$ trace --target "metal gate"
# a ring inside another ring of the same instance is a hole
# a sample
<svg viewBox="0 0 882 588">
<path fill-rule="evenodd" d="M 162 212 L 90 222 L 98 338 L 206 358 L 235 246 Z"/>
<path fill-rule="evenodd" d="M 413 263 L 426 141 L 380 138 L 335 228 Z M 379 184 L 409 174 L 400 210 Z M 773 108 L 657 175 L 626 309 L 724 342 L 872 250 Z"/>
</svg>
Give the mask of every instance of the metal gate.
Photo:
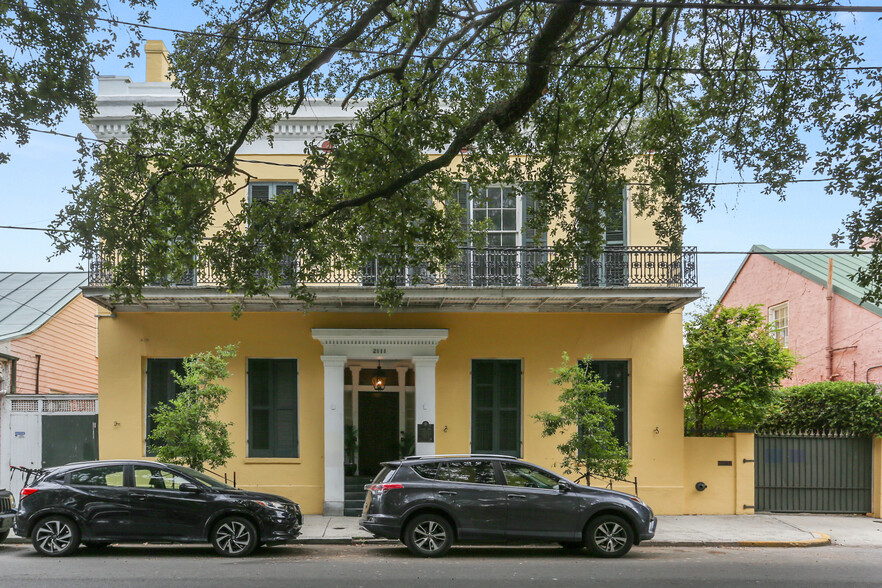
<svg viewBox="0 0 882 588">
<path fill-rule="evenodd" d="M 837 433 L 796 435 L 756 435 L 755 440 L 755 510 L 770 512 L 832 513 L 867 513 L 872 511 L 872 440 Z"/>
<path fill-rule="evenodd" d="M 0 427 L 0 488 L 7 488 L 17 496 L 23 482 L 22 477 L 10 471 L 8 465 L 14 465 L 35 468 L 46 467 L 72 461 L 96 459 L 98 450 L 97 429 L 98 399 L 93 395 L 29 395 L 9 395 L 2 399 Z"/>
</svg>

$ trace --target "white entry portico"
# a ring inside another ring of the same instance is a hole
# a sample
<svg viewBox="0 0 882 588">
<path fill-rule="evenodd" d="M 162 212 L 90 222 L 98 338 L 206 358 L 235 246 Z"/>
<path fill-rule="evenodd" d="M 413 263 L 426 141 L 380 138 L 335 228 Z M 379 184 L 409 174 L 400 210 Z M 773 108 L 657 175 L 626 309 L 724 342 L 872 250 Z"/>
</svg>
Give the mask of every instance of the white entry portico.
<svg viewBox="0 0 882 588">
<path fill-rule="evenodd" d="M 415 424 L 416 454 L 435 454 L 434 430 L 435 418 L 435 366 L 437 361 L 436 346 L 449 335 L 447 329 L 312 329 L 312 336 L 323 344 L 324 384 L 324 496 L 323 511 L 325 515 L 342 515 L 344 507 L 344 368 L 347 360 L 410 360 L 414 366 L 415 384 Z"/>
</svg>

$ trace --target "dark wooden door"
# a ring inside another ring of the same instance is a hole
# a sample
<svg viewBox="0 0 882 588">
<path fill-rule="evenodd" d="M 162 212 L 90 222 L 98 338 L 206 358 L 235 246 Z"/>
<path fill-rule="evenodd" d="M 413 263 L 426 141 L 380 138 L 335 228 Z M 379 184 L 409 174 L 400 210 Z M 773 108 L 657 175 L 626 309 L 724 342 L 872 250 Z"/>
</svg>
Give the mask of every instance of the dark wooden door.
<svg viewBox="0 0 882 588">
<path fill-rule="evenodd" d="M 372 476 L 379 472 L 381 462 L 398 459 L 399 431 L 399 397 L 398 393 L 374 392 L 364 392 L 359 392 L 358 407 L 359 473 L 364 476 Z"/>
</svg>

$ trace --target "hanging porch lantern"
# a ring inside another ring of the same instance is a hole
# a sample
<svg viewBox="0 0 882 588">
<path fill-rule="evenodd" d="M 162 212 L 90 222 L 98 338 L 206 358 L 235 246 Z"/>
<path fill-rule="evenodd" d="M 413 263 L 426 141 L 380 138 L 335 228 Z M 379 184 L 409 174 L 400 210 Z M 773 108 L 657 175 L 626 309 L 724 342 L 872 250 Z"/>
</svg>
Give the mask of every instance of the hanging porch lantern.
<svg viewBox="0 0 882 588">
<path fill-rule="evenodd" d="M 383 391 L 386 386 L 386 379 L 382 373 L 382 367 L 378 358 L 378 364 L 376 370 L 376 374 L 371 380 L 373 387 L 375 391 Z"/>
</svg>

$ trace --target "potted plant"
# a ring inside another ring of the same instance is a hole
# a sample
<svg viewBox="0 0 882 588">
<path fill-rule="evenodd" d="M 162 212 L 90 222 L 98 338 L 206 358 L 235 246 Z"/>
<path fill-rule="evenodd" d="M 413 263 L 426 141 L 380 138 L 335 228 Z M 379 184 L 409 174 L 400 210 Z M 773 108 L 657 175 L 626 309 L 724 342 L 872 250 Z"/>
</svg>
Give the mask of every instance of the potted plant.
<svg viewBox="0 0 882 588">
<path fill-rule="evenodd" d="M 346 460 L 344 466 L 344 472 L 346 476 L 351 476 L 355 475 L 357 468 L 356 458 L 358 447 L 358 430 L 352 425 L 346 425 L 344 431 L 344 451 Z"/>
</svg>

